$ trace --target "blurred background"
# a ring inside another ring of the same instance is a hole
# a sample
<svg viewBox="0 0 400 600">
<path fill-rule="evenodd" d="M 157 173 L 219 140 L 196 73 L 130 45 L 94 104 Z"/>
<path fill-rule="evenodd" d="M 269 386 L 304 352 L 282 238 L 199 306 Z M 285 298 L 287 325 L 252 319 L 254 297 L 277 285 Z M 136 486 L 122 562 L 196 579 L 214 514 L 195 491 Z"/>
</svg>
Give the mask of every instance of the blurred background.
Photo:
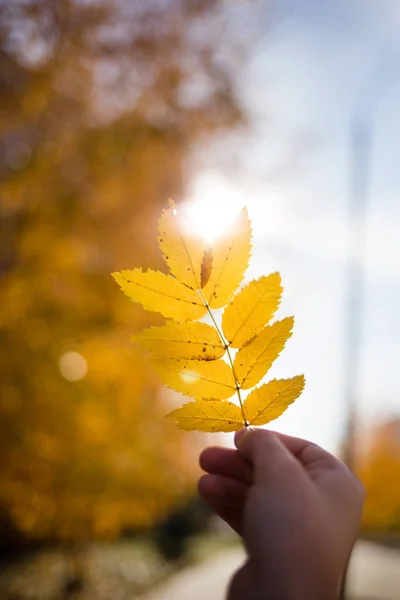
<svg viewBox="0 0 400 600">
<path fill-rule="evenodd" d="M 254 251 L 247 279 L 279 270 L 286 288 L 279 315 L 296 315 L 295 334 L 270 375 L 307 374 L 306 392 L 272 427 L 315 441 L 343 458 L 362 477 L 367 493 L 362 532 L 348 572 L 347 600 L 389 600 L 400 597 L 400 308 L 400 201 L 400 115 L 400 6 L 392 0 L 0 0 L 0 598 L 6 600 L 98 600 L 207 598 L 223 600 L 226 583 L 244 555 L 238 542 L 196 497 L 198 451 L 210 442 L 210 436 L 182 433 L 163 417 L 175 399 L 157 384 L 128 336 L 159 319 L 126 300 L 110 277 L 112 271 L 139 266 L 164 269 L 156 243 L 155 221 L 169 196 L 190 209 L 201 232 L 215 238 L 245 204 L 254 225 Z M 230 434 L 216 440 L 231 445 Z"/>
</svg>

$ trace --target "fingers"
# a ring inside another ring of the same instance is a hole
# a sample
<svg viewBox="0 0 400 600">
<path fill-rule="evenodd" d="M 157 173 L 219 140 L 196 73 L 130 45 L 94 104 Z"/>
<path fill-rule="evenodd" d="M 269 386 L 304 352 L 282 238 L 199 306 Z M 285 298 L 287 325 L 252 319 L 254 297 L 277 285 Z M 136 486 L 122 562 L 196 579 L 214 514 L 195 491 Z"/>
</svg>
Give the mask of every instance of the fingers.
<svg viewBox="0 0 400 600">
<path fill-rule="evenodd" d="M 235 438 L 235 443 L 241 456 L 253 466 L 254 470 L 254 482 L 265 482 L 272 475 L 276 476 L 287 472 L 288 468 L 300 470 L 299 463 L 285 445 L 273 431 L 259 429 L 247 428 L 236 433 Z"/>
<path fill-rule="evenodd" d="M 204 450 L 200 456 L 200 466 L 207 472 L 245 482 L 245 483 L 250 484 L 252 483 L 253 473 L 250 464 L 241 456 L 237 450 L 219 447 L 211 447 Z"/>
<path fill-rule="evenodd" d="M 334 456 L 316 444 L 306 440 L 286 435 L 279 433 L 275 433 L 286 447 L 301 463 L 306 468 L 317 463 L 319 467 L 326 468 L 334 468 L 342 465 L 342 463 Z"/>
<path fill-rule="evenodd" d="M 238 432 L 235 437 L 235 443 L 240 454 L 251 463 L 263 478 L 269 473 L 276 473 L 285 468 L 301 465 L 311 478 L 318 477 L 321 473 L 332 469 L 343 468 L 343 464 L 335 457 L 317 445 L 309 441 L 267 430 L 247 428 Z"/>
<path fill-rule="evenodd" d="M 247 485 L 243 483 L 227 477 L 223 477 L 219 475 L 209 474 L 201 477 L 198 484 L 199 493 L 205 498 L 210 499 L 215 504 L 219 504 L 229 506 L 240 507 L 244 504 L 248 489 Z"/>
<path fill-rule="evenodd" d="M 243 511 L 248 489 L 247 485 L 234 479 L 217 475 L 211 474 L 202 476 L 199 481 L 198 486 L 199 493 L 207 503 L 211 505 L 216 514 L 226 521 L 240 536 L 243 517 Z"/>
<path fill-rule="evenodd" d="M 293 461 L 285 449 L 297 459 L 310 475 L 317 475 L 322 471 L 334 468 L 343 468 L 343 464 L 335 457 L 317 445 L 306 440 L 266 430 L 256 430 L 249 428 L 239 433 L 236 437 L 237 442 L 244 435 L 254 432 L 257 436 L 261 435 L 256 444 L 260 451 L 262 462 L 268 462 L 266 466 L 270 470 L 278 465 L 272 462 L 272 456 L 276 456 L 274 460 L 285 460 L 286 465 Z M 239 480 L 251 484 L 253 480 L 253 472 L 250 455 L 246 458 L 243 453 L 245 451 L 243 445 L 241 452 L 231 449 L 219 447 L 213 447 L 205 449 L 200 457 L 200 465 L 205 471 Z M 279 464 L 280 469 L 283 464 Z"/>
<path fill-rule="evenodd" d="M 242 536 L 243 511 L 237 509 L 233 507 L 226 506 L 215 504 L 209 499 L 204 499 L 211 507 L 217 516 L 223 520 L 240 536 Z"/>
</svg>

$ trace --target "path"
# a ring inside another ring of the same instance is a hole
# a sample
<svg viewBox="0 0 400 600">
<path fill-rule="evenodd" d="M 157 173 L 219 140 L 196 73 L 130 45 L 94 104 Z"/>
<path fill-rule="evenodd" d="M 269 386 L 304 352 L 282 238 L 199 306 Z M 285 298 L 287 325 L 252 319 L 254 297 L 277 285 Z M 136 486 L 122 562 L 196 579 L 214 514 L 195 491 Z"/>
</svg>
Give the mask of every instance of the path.
<svg viewBox="0 0 400 600">
<path fill-rule="evenodd" d="M 384 548 L 368 542 L 359 542 L 353 554 L 349 577 L 349 595 L 352 600 L 400 600 L 400 552 Z M 228 582 L 232 574 L 241 564 L 244 556 L 243 551 L 239 548 L 228 550 L 202 563 L 186 569 L 173 577 L 164 587 L 152 592 L 145 600 L 225 600 L 225 595 Z"/>
</svg>

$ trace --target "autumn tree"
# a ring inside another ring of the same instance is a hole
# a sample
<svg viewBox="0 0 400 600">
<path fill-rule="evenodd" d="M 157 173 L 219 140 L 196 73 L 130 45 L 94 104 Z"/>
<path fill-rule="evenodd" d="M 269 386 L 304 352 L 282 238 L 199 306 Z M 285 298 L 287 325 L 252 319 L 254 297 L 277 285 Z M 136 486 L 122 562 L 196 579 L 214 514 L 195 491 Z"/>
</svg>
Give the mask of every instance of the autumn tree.
<svg viewBox="0 0 400 600">
<path fill-rule="evenodd" d="M 162 264 L 151 231 L 161 207 L 170 195 L 179 200 L 184 193 L 192 147 L 220 129 L 235 127 L 243 118 L 234 90 L 236 41 L 230 34 L 222 1 L 206 0 L 82 2 L 69 0 L 4 1 L 0 5 L 0 296 L 0 508 L 17 528 L 31 536 L 70 539 L 112 535 L 125 526 L 146 526 L 184 494 L 192 480 L 190 448 L 184 435 L 164 419 L 163 399 L 139 352 L 130 345 L 128 332 L 136 332 L 151 321 L 140 307 L 126 302 L 111 280 L 110 271 L 142 263 L 158 269 Z"/>
<path fill-rule="evenodd" d="M 366 499 L 363 517 L 363 526 L 365 530 L 379 533 L 390 530 L 400 531 L 400 419 L 392 419 L 392 420 L 376 428 L 371 432 L 368 442 L 364 444 L 363 451 L 358 461 L 358 473 L 365 487 L 366 493 Z"/>
</svg>

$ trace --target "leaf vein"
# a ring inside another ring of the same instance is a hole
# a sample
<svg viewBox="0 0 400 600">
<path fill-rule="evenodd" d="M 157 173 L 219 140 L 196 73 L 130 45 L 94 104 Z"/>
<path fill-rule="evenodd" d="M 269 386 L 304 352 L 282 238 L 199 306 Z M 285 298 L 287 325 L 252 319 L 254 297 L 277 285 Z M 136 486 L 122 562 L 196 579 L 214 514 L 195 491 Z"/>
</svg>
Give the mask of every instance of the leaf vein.
<svg viewBox="0 0 400 600">
<path fill-rule="evenodd" d="M 142 288 L 161 295 L 176 300 L 190 304 L 199 306 L 203 306 L 203 304 L 185 299 L 184 299 L 180 297 L 165 293 L 153 288 L 142 284 L 135 281 L 131 281 L 127 279 L 126 281 L 131 284 Z M 177 281 L 176 279 L 173 280 Z"/>
</svg>

